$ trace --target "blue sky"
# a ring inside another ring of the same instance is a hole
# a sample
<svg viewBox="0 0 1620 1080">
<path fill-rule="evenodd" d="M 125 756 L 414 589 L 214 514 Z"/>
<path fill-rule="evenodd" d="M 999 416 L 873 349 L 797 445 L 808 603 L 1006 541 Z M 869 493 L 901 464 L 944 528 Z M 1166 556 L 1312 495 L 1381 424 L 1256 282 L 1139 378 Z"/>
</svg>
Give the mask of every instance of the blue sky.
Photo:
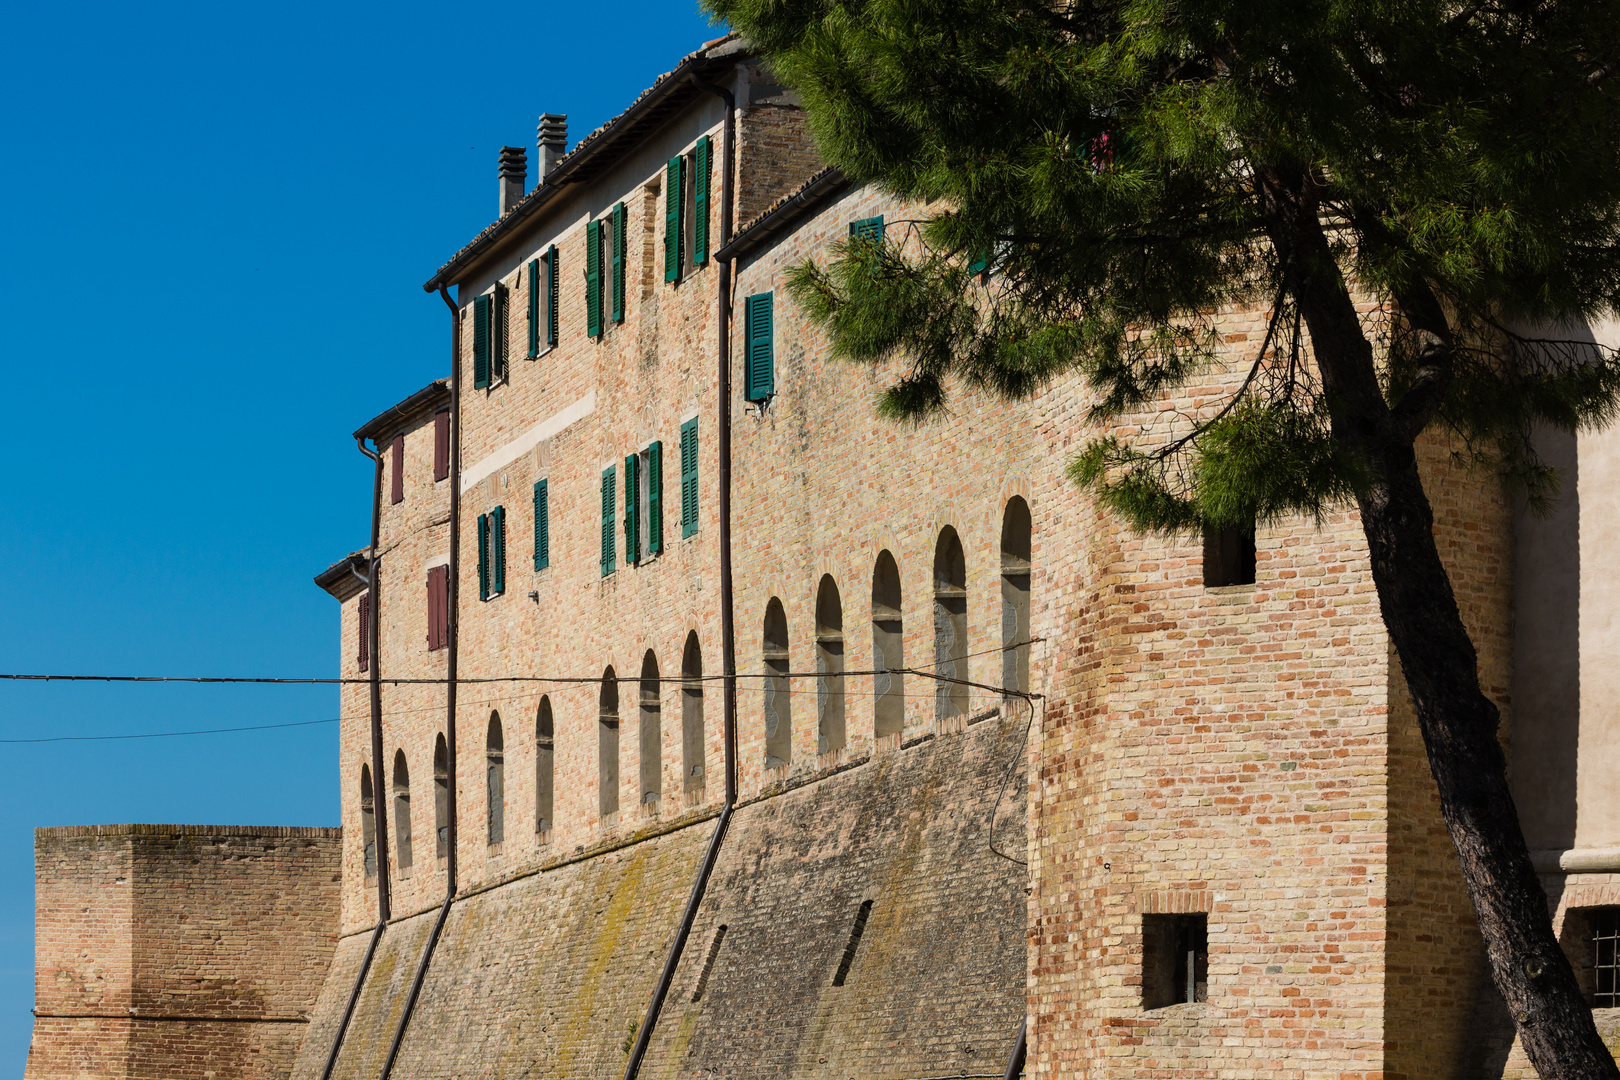
<svg viewBox="0 0 1620 1080">
<path fill-rule="evenodd" d="M 716 31 L 690 0 L 631 1 L 605 13 L 593 5 L 14 5 L 0 43 L 0 144 L 8 149 L 0 176 L 0 365 L 14 402 L 0 434 L 10 466 L 0 473 L 0 672 L 291 675 L 337 674 L 336 607 L 310 577 L 367 538 L 371 471 L 348 435 L 364 420 L 448 370 L 446 312 L 419 285 L 494 215 L 499 145 L 533 145 L 539 112 L 568 113 L 571 146 Z M 145 740 L 2 745 L 8 781 L 0 786 L 0 1074 L 21 1074 L 31 1028 L 33 941 L 32 829 L 39 825 L 138 822 L 330 825 L 338 820 L 335 724 L 248 733 Z M 0 683 L 0 739 L 133 733 L 326 719 L 337 715 L 335 689 Z"/>
</svg>

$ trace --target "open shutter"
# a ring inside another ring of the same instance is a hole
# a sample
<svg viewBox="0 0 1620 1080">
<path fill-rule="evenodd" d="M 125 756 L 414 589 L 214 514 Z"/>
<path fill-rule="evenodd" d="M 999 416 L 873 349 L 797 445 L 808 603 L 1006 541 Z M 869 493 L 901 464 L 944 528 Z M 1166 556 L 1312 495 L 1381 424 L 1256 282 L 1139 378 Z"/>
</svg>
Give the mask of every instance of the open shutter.
<svg viewBox="0 0 1620 1080">
<path fill-rule="evenodd" d="M 693 418 L 682 425 L 680 447 L 681 480 L 682 534 L 683 538 L 697 533 L 698 515 L 697 466 L 697 419 Z"/>
<path fill-rule="evenodd" d="M 555 346 L 558 341 L 559 320 L 558 315 L 559 283 L 559 256 L 557 247 L 553 245 L 549 248 L 546 259 L 547 267 L 546 300 L 546 339 L 548 346 Z"/>
<path fill-rule="evenodd" d="M 404 450 L 405 442 L 403 434 L 397 434 L 392 442 L 391 451 L 391 503 L 396 504 L 404 501 Z"/>
<path fill-rule="evenodd" d="M 605 577 L 614 571 L 614 552 L 616 525 L 614 509 L 615 497 L 615 469 L 610 467 L 602 473 L 601 492 L 602 515 L 601 536 L 601 574 Z"/>
<path fill-rule="evenodd" d="M 360 597 L 359 610 L 358 633 L 357 664 L 359 672 L 369 671 L 370 633 L 370 596 L 367 592 Z"/>
<path fill-rule="evenodd" d="M 538 355 L 540 344 L 540 303 L 542 284 L 540 269 L 542 263 L 538 258 L 529 262 L 528 273 L 528 357 L 532 359 Z"/>
<path fill-rule="evenodd" d="M 490 349 L 491 345 L 490 318 L 491 296 L 486 294 L 475 297 L 474 304 L 474 331 L 473 335 L 474 367 L 474 388 L 487 388 L 490 383 Z"/>
<path fill-rule="evenodd" d="M 625 559 L 627 566 L 640 560 L 641 556 L 639 541 L 639 455 L 632 454 L 626 457 L 624 464 L 624 491 Z"/>
<path fill-rule="evenodd" d="M 627 214 L 625 204 L 621 201 L 612 210 L 612 270 L 611 289 L 612 319 L 614 323 L 622 323 L 624 319 L 625 297 L 625 274 L 627 243 Z"/>
<path fill-rule="evenodd" d="M 489 556 L 489 524 L 488 515 L 480 514 L 477 519 L 478 570 L 479 578 L 480 599 L 487 601 L 490 595 Z"/>
<path fill-rule="evenodd" d="M 684 254 L 682 230 L 682 214 L 684 167 L 684 158 L 678 155 L 668 161 L 666 168 L 665 199 L 665 282 L 678 282 Z"/>
<path fill-rule="evenodd" d="M 774 394 L 773 327 L 773 293 L 768 292 L 747 297 L 745 310 L 746 340 L 745 396 L 748 401 L 764 401 Z"/>
<path fill-rule="evenodd" d="M 494 314 L 492 324 L 492 352 L 490 376 L 491 382 L 508 380 L 510 297 L 508 288 L 503 284 L 497 283 L 494 289 Z"/>
<path fill-rule="evenodd" d="M 587 329 L 589 337 L 598 337 L 602 334 L 600 265 L 601 259 L 601 221 L 594 221 L 587 224 L 586 235 L 586 277 Z"/>
<path fill-rule="evenodd" d="M 662 441 L 655 441 L 649 445 L 647 466 L 648 514 L 647 530 L 649 554 L 663 552 L 662 527 Z"/>
<path fill-rule="evenodd" d="M 491 591 L 492 595 L 504 594 L 505 550 L 505 534 L 504 507 L 498 506 L 491 511 L 490 522 L 492 556 Z"/>
<path fill-rule="evenodd" d="M 547 480 L 543 479 L 535 483 L 533 491 L 535 539 L 534 543 L 534 569 L 538 571 L 549 567 L 549 513 Z"/>
<path fill-rule="evenodd" d="M 694 154 L 694 206 L 692 246 L 692 261 L 694 265 L 702 265 L 707 261 L 709 229 L 709 199 L 711 170 L 711 140 L 707 135 L 697 141 Z"/>
</svg>

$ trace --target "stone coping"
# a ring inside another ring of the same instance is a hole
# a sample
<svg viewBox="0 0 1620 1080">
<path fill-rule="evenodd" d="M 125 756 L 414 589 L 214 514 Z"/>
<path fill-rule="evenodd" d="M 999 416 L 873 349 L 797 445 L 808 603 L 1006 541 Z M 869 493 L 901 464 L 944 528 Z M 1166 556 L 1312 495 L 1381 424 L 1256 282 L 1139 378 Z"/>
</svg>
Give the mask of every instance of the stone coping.
<svg viewBox="0 0 1620 1080">
<path fill-rule="evenodd" d="M 342 827 L 209 825 L 129 823 L 115 824 L 39 827 L 35 829 L 36 839 L 86 837 L 158 837 L 175 836 L 285 838 L 342 838 Z"/>
</svg>

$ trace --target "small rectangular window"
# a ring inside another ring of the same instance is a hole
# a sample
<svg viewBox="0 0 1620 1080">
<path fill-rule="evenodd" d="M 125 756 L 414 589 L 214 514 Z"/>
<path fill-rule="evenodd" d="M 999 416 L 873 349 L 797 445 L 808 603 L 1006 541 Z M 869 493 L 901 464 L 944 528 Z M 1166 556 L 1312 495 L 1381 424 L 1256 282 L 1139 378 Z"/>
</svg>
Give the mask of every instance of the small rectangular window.
<svg viewBox="0 0 1620 1080">
<path fill-rule="evenodd" d="M 850 238 L 859 238 L 873 242 L 881 242 L 884 237 L 884 219 L 881 214 L 871 217 L 850 222 L 849 229 Z"/>
<path fill-rule="evenodd" d="M 1203 585 L 1208 587 L 1254 584 L 1256 565 L 1255 537 L 1253 528 L 1215 528 L 1206 526 L 1203 533 Z"/>
<path fill-rule="evenodd" d="M 698 530 L 698 473 L 697 417 L 681 425 L 680 459 L 681 469 L 681 506 L 683 538 L 694 535 Z"/>
<path fill-rule="evenodd" d="M 392 440 L 391 451 L 391 504 L 397 504 L 403 502 L 405 497 L 404 486 L 404 460 L 405 440 L 403 434 L 399 434 Z"/>
<path fill-rule="evenodd" d="M 1208 976 L 1207 915 L 1203 913 L 1185 914 L 1143 914 L 1143 1009 L 1154 1009 L 1180 1004 L 1206 1001 Z"/>
<path fill-rule="evenodd" d="M 1593 1007 L 1598 1008 L 1620 1008 L 1620 907 L 1597 908 L 1589 915 L 1589 919 L 1593 974 Z"/>
<path fill-rule="evenodd" d="M 436 482 L 447 479 L 449 473 L 450 455 L 450 416 L 449 409 L 437 411 L 434 417 L 434 454 L 433 477 Z"/>
<path fill-rule="evenodd" d="M 548 480 L 542 479 L 535 483 L 533 491 L 534 519 L 534 570 L 545 570 L 549 565 L 549 521 Z"/>
<path fill-rule="evenodd" d="M 613 573 L 615 568 L 616 521 L 615 504 L 615 469 L 611 466 L 603 471 L 601 485 L 601 507 L 602 511 L 600 567 L 601 576 L 605 577 Z"/>
<path fill-rule="evenodd" d="M 747 297 L 745 304 L 745 399 L 752 402 L 766 401 L 774 395 L 774 326 L 773 311 L 774 297 L 772 291 Z"/>
<path fill-rule="evenodd" d="M 359 603 L 357 639 L 357 667 L 360 672 L 369 671 L 370 645 L 370 598 L 368 593 L 361 595 Z"/>
</svg>

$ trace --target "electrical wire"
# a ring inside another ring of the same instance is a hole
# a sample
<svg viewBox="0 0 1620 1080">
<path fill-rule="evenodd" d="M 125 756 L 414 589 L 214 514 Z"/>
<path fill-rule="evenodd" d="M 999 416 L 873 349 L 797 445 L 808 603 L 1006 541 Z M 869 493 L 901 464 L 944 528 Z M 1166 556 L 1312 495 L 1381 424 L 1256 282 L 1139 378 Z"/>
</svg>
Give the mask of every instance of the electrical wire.
<svg viewBox="0 0 1620 1080">
<path fill-rule="evenodd" d="M 90 736 L 65 736 L 25 739 L 0 739 L 0 744 L 27 744 L 78 741 L 98 741 L 158 738 L 253 731 L 339 723 L 341 718 L 240 727 L 186 731 Z"/>
</svg>

